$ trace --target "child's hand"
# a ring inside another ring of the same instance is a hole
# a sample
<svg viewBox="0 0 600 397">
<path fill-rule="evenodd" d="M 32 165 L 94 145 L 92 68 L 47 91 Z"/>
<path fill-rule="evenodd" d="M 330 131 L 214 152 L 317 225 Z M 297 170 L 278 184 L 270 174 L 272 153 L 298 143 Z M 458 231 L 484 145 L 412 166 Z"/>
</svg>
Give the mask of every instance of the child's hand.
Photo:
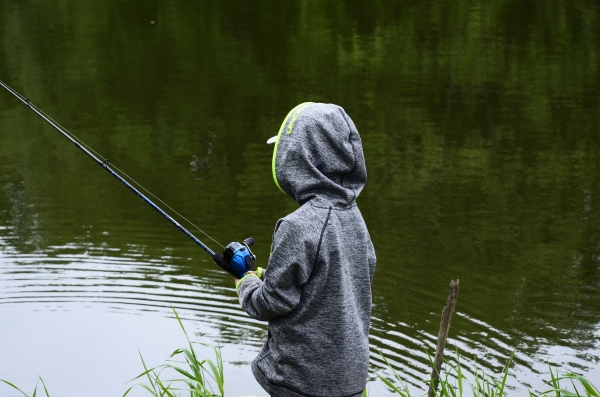
<svg viewBox="0 0 600 397">
<path fill-rule="evenodd" d="M 257 271 L 249 271 L 245 273 L 245 275 L 252 274 L 256 275 L 257 277 L 258 275 Z M 237 287 L 238 282 L 242 279 L 235 278 L 234 281 L 234 285 L 236 285 Z"/>
</svg>

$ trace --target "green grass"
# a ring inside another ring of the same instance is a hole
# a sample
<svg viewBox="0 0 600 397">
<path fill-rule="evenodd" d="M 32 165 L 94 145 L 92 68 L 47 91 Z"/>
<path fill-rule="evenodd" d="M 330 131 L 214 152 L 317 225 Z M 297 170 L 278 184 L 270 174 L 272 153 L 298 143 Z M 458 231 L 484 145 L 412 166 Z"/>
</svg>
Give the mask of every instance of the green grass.
<svg viewBox="0 0 600 397">
<path fill-rule="evenodd" d="M 502 397 L 507 395 L 506 386 L 510 366 L 513 360 L 514 353 L 510 356 L 506 365 L 499 375 L 491 376 L 477 368 L 472 376 L 467 376 L 462 370 L 459 353 L 456 349 L 456 366 L 446 361 L 446 370 L 442 374 L 438 387 L 435 391 L 435 397 L 463 397 L 466 387 L 470 388 L 473 397 Z M 549 366 L 550 379 L 546 381 L 550 389 L 538 394 L 528 390 L 529 397 L 600 397 L 598 389 L 582 376 L 570 372 L 559 376 L 558 371 Z M 386 365 L 391 371 L 395 379 L 393 382 L 376 372 L 377 377 L 382 381 L 395 393 L 403 397 L 412 397 L 409 388 L 383 354 L 379 352 Z M 573 389 L 572 391 L 564 388 L 560 381 L 568 380 Z M 431 366 L 433 364 L 431 357 L 429 357 Z M 366 391 L 362 396 L 367 397 Z"/>
<path fill-rule="evenodd" d="M 41 377 L 39 377 L 33 392 L 31 396 L 23 391 L 15 385 L 5 380 L 1 379 L 0 380 L 1 381 L 15 389 L 22 393 L 25 397 L 37 397 L 37 389 L 40 381 L 41 381 L 46 397 L 50 397 L 49 393 L 43 380 Z"/>
<path fill-rule="evenodd" d="M 191 397 L 224 397 L 224 378 L 222 357 L 219 349 L 207 344 L 191 342 L 177 311 L 173 308 L 174 313 L 186 337 L 188 343 L 186 347 L 176 349 L 170 357 L 182 356 L 185 361 L 177 361 L 177 364 L 184 364 L 184 366 L 167 363 L 148 369 L 140 353 L 144 371 L 130 381 L 142 378 L 147 378 L 147 383 L 138 383 L 130 388 L 124 393 L 124 397 L 136 386 L 143 388 L 155 397 L 176 397 L 178 392 L 183 392 Z M 216 358 L 216 363 L 208 359 L 200 360 L 194 348 L 194 344 L 208 347 L 213 350 Z M 166 369 L 174 370 L 181 377 L 165 380 L 161 378 L 161 372 Z M 213 391 L 211 383 L 215 384 L 218 390 L 218 394 Z M 213 382 L 206 382 L 209 378 Z"/>
<path fill-rule="evenodd" d="M 551 384 L 551 389 L 548 390 L 539 394 L 530 393 L 530 397 L 556 396 L 557 397 L 577 397 L 581 396 L 592 397 L 600 397 L 600 393 L 598 389 L 582 376 L 572 373 L 567 373 L 561 376 L 558 375 L 558 371 L 554 374 L 553 368 L 549 367 L 551 379 L 547 383 Z M 568 380 L 573 388 L 573 391 L 565 390 L 561 384 L 562 380 Z M 580 389 L 577 388 L 579 385 Z"/>
<path fill-rule="evenodd" d="M 222 357 L 219 349 L 207 344 L 191 342 L 177 311 L 173 309 L 176 318 L 187 339 L 187 345 L 174 351 L 170 356 L 168 362 L 149 369 L 140 353 L 144 371 L 129 382 L 144 380 L 133 385 L 124 393 L 124 397 L 135 387 L 140 387 L 155 397 L 176 397 L 183 395 L 194 397 L 224 397 L 224 374 Z M 456 349 L 456 364 L 445 361 L 446 370 L 442 372 L 435 397 L 462 397 L 467 390 L 471 391 L 470 395 L 477 397 L 502 397 L 508 395 L 506 385 L 510 367 L 513 361 L 514 353 L 510 356 L 504 369 L 495 376 L 487 374 L 477 366 L 473 375 L 463 373 L 461 365 L 461 356 Z M 558 371 L 549 366 L 550 377 L 546 382 L 550 388 L 538 394 L 528 390 L 529 397 L 600 397 L 600 392 L 591 382 L 580 375 L 569 372 L 559 375 Z M 386 366 L 392 373 L 394 378 L 390 380 L 375 371 L 376 376 L 397 395 L 404 397 L 412 397 L 407 384 L 393 367 L 383 353 L 379 352 Z M 1 379 L 0 381 L 17 390 L 26 397 L 37 397 L 38 386 L 41 381 L 46 397 L 51 397 L 43 380 L 40 376 L 31 396 L 12 383 Z M 200 359 L 194 348 L 199 345 L 211 349 L 215 356 L 215 360 Z M 164 373 L 172 374 L 176 377 L 166 377 Z M 368 397 L 367 389 L 362 397 Z M 433 359 L 428 354 L 431 365 Z M 180 361 L 171 360 L 176 358 Z"/>
</svg>

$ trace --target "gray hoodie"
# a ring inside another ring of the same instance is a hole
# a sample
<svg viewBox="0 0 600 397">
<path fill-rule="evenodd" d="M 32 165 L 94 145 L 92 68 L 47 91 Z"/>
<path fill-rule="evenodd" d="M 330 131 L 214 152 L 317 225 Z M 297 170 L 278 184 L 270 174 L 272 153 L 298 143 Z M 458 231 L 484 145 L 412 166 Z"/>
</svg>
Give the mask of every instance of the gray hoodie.
<svg viewBox="0 0 600 397">
<path fill-rule="evenodd" d="M 360 396 L 366 384 L 369 361 L 368 336 L 372 301 L 371 287 L 376 261 L 374 249 L 369 234 L 355 200 L 366 183 L 366 171 L 361 140 L 354 123 L 341 107 L 332 104 L 306 103 L 293 108 L 282 124 L 273 154 L 273 176 L 280 189 L 300 204 L 300 208 L 277 222 L 272 242 L 272 249 L 267 268 L 261 276 L 247 275 L 238 284 L 238 293 L 241 306 L 253 318 L 269 322 L 268 340 L 252 364 L 253 374 L 262 387 L 273 396 L 283 397 L 314 396 Z"/>
</svg>

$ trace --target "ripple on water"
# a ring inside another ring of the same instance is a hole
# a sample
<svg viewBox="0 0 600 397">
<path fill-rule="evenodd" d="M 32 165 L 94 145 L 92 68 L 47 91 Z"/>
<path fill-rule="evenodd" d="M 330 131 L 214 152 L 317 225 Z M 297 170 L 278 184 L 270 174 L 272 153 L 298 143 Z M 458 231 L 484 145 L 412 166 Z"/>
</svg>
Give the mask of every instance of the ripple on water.
<svg viewBox="0 0 600 397">
<path fill-rule="evenodd" d="M 0 292 L 0 306 L 36 303 L 46 305 L 53 305 L 84 302 L 108 305 L 112 308 L 132 309 L 140 311 L 169 309 L 173 307 L 201 317 L 203 322 L 218 328 L 239 330 L 224 332 L 223 337 L 237 339 L 244 329 L 247 343 L 257 346 L 262 345 L 264 324 L 247 316 L 240 307 L 234 289 L 216 285 L 222 275 L 217 271 L 210 271 L 206 277 L 200 278 L 180 273 L 179 269 L 167 261 L 144 261 L 139 257 L 113 257 L 104 255 L 74 254 L 47 255 L 43 254 L 17 255 L 4 251 L 0 265 L 2 288 Z"/>
<path fill-rule="evenodd" d="M 171 308 L 175 307 L 186 321 L 195 323 L 196 336 L 210 336 L 210 342 L 254 349 L 242 361 L 232 356 L 225 359 L 247 365 L 259 347 L 264 343 L 266 325 L 246 315 L 240 307 L 233 286 L 222 286 L 223 276 L 216 268 L 205 271 L 201 277 L 181 271 L 177 264 L 183 260 L 167 256 L 149 259 L 138 252 L 125 253 L 119 250 L 113 251 L 104 248 L 86 247 L 83 253 L 81 247 L 71 244 L 63 247 L 54 247 L 43 253 L 22 254 L 6 249 L 0 250 L 0 275 L 2 282 L 0 293 L 0 310 L 6 314 L 21 307 L 37 311 L 68 311 L 81 306 L 100 305 L 110 312 L 136 316 L 150 312 L 172 317 Z M 373 371 L 394 378 L 379 354 L 380 350 L 411 387 L 418 390 L 425 390 L 424 380 L 429 376 L 430 370 L 425 351 L 434 352 L 437 339 L 436 335 L 404 322 L 390 322 L 374 316 L 370 332 L 371 362 Z M 461 368 L 472 375 L 478 368 L 490 373 L 500 373 L 516 346 L 528 343 L 526 334 L 516 337 L 485 322 L 458 311 L 453 322 L 464 321 L 469 332 L 452 331 L 448 343 L 447 357 L 451 365 L 456 365 L 456 360 L 451 352 L 457 347 L 461 354 Z M 519 367 L 509 375 L 509 386 L 524 391 L 524 387 L 543 389 L 542 379 L 547 372 L 544 359 L 560 357 L 572 368 L 589 369 L 589 362 L 598 363 L 599 359 L 594 351 L 575 351 L 569 348 L 545 347 L 534 354 L 525 346 L 514 351 L 514 359 Z M 439 321 L 439 314 L 430 313 L 432 323 Z M 377 386 L 378 393 L 386 393 Z"/>
</svg>

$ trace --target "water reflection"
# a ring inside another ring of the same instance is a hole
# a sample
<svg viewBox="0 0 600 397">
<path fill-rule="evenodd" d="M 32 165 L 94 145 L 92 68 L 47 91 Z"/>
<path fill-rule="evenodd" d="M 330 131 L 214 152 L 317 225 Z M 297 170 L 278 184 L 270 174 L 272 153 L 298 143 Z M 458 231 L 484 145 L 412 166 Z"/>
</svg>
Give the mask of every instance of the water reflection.
<svg viewBox="0 0 600 397">
<path fill-rule="evenodd" d="M 42 241 L 42 236 L 38 233 L 39 225 L 39 218 L 38 214 L 34 212 L 34 206 L 31 199 L 27 194 L 27 188 L 24 180 L 9 182 L 4 186 L 4 192 L 8 202 L 8 214 L 10 218 L 10 230 L 13 238 L 11 240 L 16 244 L 16 248 L 22 252 L 26 253 L 38 250 Z"/>
<path fill-rule="evenodd" d="M 591 1 L 559 1 L 551 7 L 533 2 L 490 1 L 483 5 L 460 1 L 445 5 L 438 2 L 264 3 L 260 7 L 246 2 L 107 2 L 75 4 L 0 0 L 0 75 L 70 130 L 222 243 L 254 236 L 259 262 L 267 259 L 274 222 L 297 207 L 273 185 L 270 166 L 272 148 L 263 142 L 275 133 L 288 109 L 305 100 L 339 103 L 352 115 L 364 142 L 369 178 L 359 203 L 377 250 L 379 262 L 373 288 L 372 365 L 383 368 L 376 349 L 382 349 L 411 385 L 422 388 L 428 364 L 423 349 L 432 350 L 449 279 L 460 278 L 462 288 L 449 342 L 465 354 L 463 366 L 473 372 L 475 359 L 486 370 L 500 370 L 514 349 L 517 366 L 510 377 L 511 388 L 541 388 L 547 362 L 600 379 L 599 288 L 600 213 L 596 202 L 600 187 L 598 126 L 600 122 L 600 8 Z M 160 334 L 145 351 L 175 349 L 162 325 L 172 305 L 181 309 L 202 341 L 223 343 L 231 374 L 243 386 L 249 361 L 265 337 L 264 328 L 239 310 L 230 280 L 218 272 L 207 256 L 6 93 L 0 95 L 0 312 L 19 321 L 0 323 L 1 343 L 0 373 L 24 385 L 32 381 L 10 369 L 45 375 L 49 365 L 62 362 L 51 346 L 28 347 L 27 339 L 44 337 L 24 329 L 39 327 L 37 320 L 54 321 L 46 313 L 56 313 L 65 328 L 78 327 L 80 317 L 102 318 L 107 332 L 97 333 L 88 353 L 104 341 L 135 357 L 135 337 Z M 115 384 L 126 380 L 117 374 L 135 374 L 137 366 L 121 356 L 122 366 L 107 358 L 97 359 L 114 368 Z M 25 363 L 18 358 L 36 351 L 44 356 L 36 363 Z M 85 339 L 72 333 L 68 342 L 56 331 L 58 345 Z M 384 387 L 375 382 L 371 395 L 385 395 Z M 81 374 L 80 390 L 92 378 Z M 131 324 L 131 333 L 116 322 Z M 145 325 L 136 329 L 134 317 Z"/>
</svg>

